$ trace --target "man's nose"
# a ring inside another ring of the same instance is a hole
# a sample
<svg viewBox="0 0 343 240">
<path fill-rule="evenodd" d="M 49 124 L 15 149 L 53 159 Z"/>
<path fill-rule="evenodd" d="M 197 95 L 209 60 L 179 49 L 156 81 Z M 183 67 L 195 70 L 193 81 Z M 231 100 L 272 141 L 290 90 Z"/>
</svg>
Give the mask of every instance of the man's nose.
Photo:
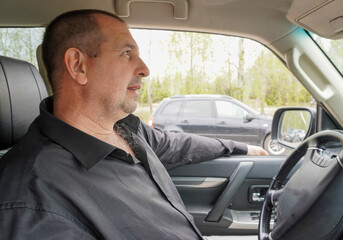
<svg viewBox="0 0 343 240">
<path fill-rule="evenodd" d="M 149 76 L 150 72 L 148 68 L 144 62 L 140 57 L 139 59 L 139 63 L 135 73 L 136 75 L 141 77 L 145 77 Z"/>
</svg>

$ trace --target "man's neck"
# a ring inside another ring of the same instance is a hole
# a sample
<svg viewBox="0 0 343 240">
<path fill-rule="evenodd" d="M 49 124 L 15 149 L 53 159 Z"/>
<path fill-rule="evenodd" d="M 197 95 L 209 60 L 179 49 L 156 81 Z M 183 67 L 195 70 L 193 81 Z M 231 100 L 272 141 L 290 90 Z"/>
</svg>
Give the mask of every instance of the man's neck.
<svg viewBox="0 0 343 240">
<path fill-rule="evenodd" d="M 104 121 L 95 120 L 84 114 L 74 110 L 72 114 L 68 114 L 68 111 L 61 112 L 57 110 L 58 111 L 54 111 L 54 115 L 58 118 L 70 125 L 106 143 L 121 149 L 128 153 L 135 157 L 135 155 L 128 142 L 113 129 L 114 123 L 112 122 L 107 123 Z"/>
<path fill-rule="evenodd" d="M 134 154 L 128 143 L 114 130 L 114 124 L 118 121 L 124 116 L 118 117 L 114 120 L 110 120 L 95 116 L 91 114 L 87 114 L 87 111 L 81 108 L 81 109 L 75 106 L 74 105 L 71 109 L 70 105 L 62 107 L 55 103 L 54 104 L 54 108 L 53 115 L 61 120 L 74 127 L 102 141 L 121 149 L 134 156 Z"/>
</svg>

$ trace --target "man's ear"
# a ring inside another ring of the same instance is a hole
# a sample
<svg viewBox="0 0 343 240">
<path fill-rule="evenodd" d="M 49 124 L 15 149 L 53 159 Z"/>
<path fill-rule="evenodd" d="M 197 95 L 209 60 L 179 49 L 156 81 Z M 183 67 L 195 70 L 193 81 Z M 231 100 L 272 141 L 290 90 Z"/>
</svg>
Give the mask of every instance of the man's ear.
<svg viewBox="0 0 343 240">
<path fill-rule="evenodd" d="M 86 69 L 86 60 L 85 56 L 81 51 L 76 48 L 71 48 L 67 49 L 64 55 L 64 62 L 68 72 L 70 75 L 78 84 L 83 85 L 87 84 L 88 78 L 87 80 Z"/>
</svg>

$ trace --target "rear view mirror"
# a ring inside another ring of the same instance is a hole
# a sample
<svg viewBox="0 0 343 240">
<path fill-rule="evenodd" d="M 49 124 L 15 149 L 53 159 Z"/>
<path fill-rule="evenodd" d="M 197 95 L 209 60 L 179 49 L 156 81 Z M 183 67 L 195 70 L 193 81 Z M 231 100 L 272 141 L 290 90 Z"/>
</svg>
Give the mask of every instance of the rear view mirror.
<svg viewBox="0 0 343 240">
<path fill-rule="evenodd" d="M 282 145 L 287 147 L 294 148 L 307 137 L 314 133 L 315 109 L 310 108 L 288 107 L 286 108 L 281 108 L 276 111 L 274 115 L 272 127 L 272 138 Z"/>
</svg>

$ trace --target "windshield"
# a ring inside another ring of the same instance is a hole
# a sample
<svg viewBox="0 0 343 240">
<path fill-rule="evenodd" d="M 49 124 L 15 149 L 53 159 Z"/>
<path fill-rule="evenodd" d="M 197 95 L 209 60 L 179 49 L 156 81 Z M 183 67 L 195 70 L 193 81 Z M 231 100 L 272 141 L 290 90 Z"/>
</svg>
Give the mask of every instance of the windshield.
<svg viewBox="0 0 343 240">
<path fill-rule="evenodd" d="M 343 39 L 335 40 L 323 38 L 315 34 L 311 33 L 310 34 L 313 39 L 336 67 L 341 74 L 342 76 L 343 74 Z"/>
</svg>

